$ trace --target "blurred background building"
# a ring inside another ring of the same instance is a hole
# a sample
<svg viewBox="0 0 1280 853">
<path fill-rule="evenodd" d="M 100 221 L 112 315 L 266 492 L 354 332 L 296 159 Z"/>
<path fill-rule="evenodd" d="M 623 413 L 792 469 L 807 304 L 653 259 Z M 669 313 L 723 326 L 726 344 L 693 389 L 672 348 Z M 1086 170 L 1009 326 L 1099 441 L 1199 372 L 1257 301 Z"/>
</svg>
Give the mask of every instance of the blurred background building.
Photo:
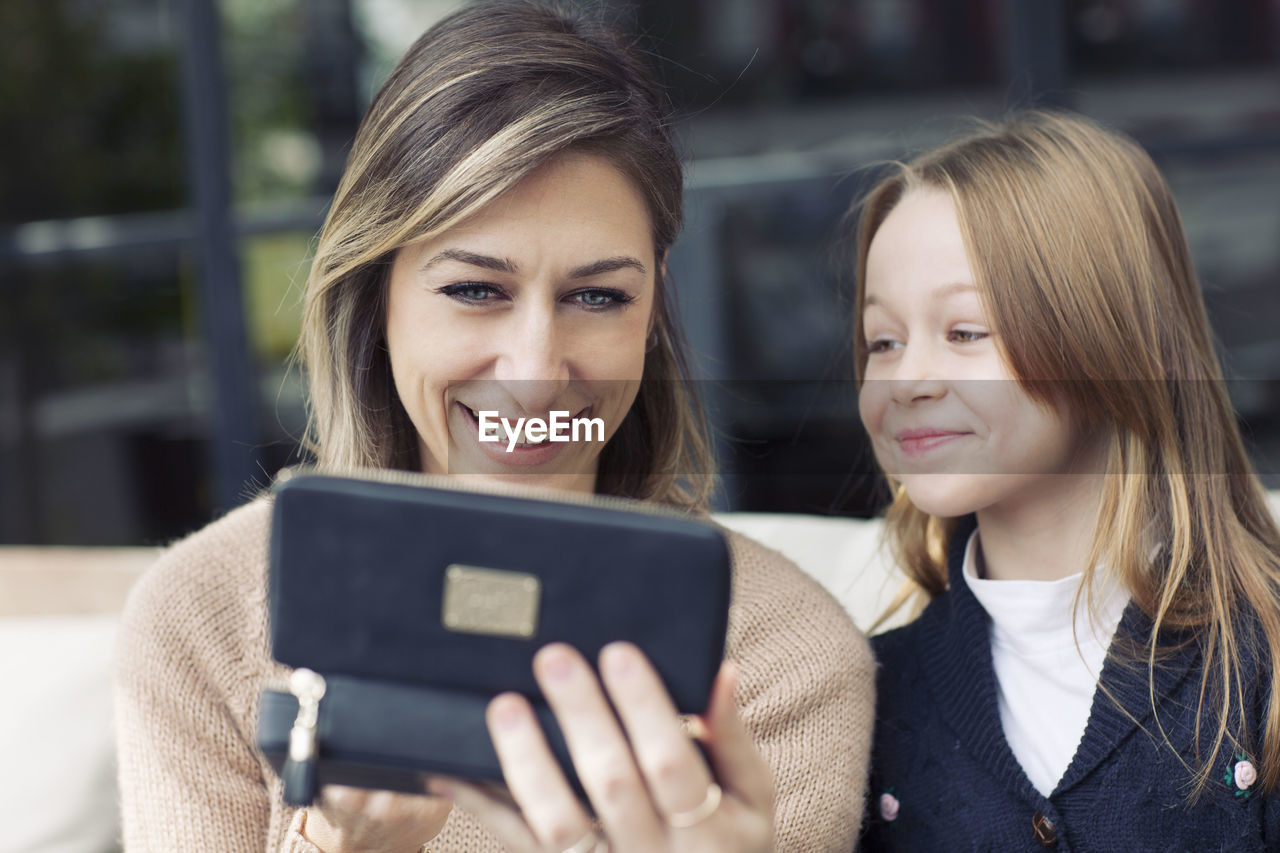
<svg viewBox="0 0 1280 853">
<path fill-rule="evenodd" d="M 415 35 L 459 3 L 450 0 L 3 0 L 0 14 L 0 543 L 135 544 L 162 542 L 198 527 L 294 460 L 304 419 L 297 371 L 289 368 L 309 250 L 365 104 Z M 681 140 L 690 158 L 687 226 L 670 262 L 689 335 L 697 351 L 726 473 L 725 508 L 856 514 L 868 513 L 881 498 L 855 411 L 849 347 L 849 240 L 840 218 L 871 175 L 870 165 L 943 141 L 969 116 L 997 117 L 1014 105 L 1066 105 L 1130 132 L 1155 156 L 1178 196 L 1247 437 L 1269 486 L 1280 482 L 1280 0 L 637 0 L 605 9 L 640 31 L 679 107 Z"/>
</svg>

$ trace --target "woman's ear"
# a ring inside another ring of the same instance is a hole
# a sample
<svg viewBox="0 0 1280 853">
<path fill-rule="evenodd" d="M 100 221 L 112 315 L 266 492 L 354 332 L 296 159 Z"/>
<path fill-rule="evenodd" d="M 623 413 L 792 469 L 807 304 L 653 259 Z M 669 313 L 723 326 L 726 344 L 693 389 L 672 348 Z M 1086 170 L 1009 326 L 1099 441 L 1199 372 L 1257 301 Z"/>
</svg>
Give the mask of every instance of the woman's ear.
<svg viewBox="0 0 1280 853">
<path fill-rule="evenodd" d="M 646 341 L 645 349 L 646 353 L 650 352 L 656 348 L 659 340 L 657 327 L 653 316 L 651 315 Z"/>
<path fill-rule="evenodd" d="M 655 281 L 654 298 L 652 302 L 647 331 L 646 352 L 652 351 L 657 345 L 659 332 L 657 325 L 659 314 L 662 313 L 661 302 L 664 294 L 667 269 L 667 251 L 664 251 L 658 260 Z"/>
</svg>

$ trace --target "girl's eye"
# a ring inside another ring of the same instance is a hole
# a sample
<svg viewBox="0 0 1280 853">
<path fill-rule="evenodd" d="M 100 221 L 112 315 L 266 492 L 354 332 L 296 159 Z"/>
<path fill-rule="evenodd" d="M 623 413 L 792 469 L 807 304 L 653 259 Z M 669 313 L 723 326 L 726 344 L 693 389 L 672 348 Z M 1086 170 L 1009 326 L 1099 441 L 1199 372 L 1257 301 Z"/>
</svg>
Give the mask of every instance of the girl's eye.
<svg viewBox="0 0 1280 853">
<path fill-rule="evenodd" d="M 585 308 L 596 310 L 604 310 L 625 305 L 633 301 L 635 297 L 631 296 L 620 290 L 601 288 L 591 288 L 570 293 L 567 298 L 577 302 Z"/>
<path fill-rule="evenodd" d="M 983 331 L 964 329 L 954 329 L 949 332 L 947 337 L 949 342 L 954 343 L 972 343 L 988 337 L 988 333 Z"/>
<path fill-rule="evenodd" d="M 503 296 L 502 291 L 494 285 L 476 282 L 461 282 L 440 287 L 436 292 L 455 299 L 461 302 L 474 304 L 495 301 Z"/>
<path fill-rule="evenodd" d="M 869 354 L 874 354 L 883 353 L 901 346 L 900 342 L 890 339 L 880 338 L 869 341 L 867 348 Z"/>
</svg>

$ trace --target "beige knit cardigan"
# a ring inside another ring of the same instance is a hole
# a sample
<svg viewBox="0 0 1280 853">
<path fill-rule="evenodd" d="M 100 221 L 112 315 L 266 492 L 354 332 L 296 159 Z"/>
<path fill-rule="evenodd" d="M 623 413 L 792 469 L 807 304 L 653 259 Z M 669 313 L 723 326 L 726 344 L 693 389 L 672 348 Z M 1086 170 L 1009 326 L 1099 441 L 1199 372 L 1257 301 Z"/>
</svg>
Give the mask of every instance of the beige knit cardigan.
<svg viewBox="0 0 1280 853">
<path fill-rule="evenodd" d="M 302 851 L 318 853 L 302 833 L 304 811 L 283 805 L 279 781 L 254 746 L 259 697 L 264 680 L 281 678 L 285 670 L 269 658 L 266 581 L 270 502 L 261 500 L 236 510 L 171 548 L 138 582 L 125 609 L 117 654 L 115 689 L 125 850 L 164 853 L 191 851 Z M 873 662 L 867 643 L 835 600 L 784 557 L 740 535 L 728 533 L 734 566 L 727 656 L 742 668 L 737 700 L 743 720 L 772 771 L 776 794 L 776 838 L 779 851 L 852 851 L 861 819 L 873 716 Z M 455 809 L 437 838 L 423 840 L 427 851 L 497 851 L 503 848 L 461 809 Z"/>
</svg>

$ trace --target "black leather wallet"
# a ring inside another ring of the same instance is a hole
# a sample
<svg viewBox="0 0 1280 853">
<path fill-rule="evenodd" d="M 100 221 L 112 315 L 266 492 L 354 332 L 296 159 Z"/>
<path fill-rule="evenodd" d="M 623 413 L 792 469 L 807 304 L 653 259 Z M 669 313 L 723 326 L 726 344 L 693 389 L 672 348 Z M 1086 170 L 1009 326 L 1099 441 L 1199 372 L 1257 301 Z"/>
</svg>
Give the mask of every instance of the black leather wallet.
<svg viewBox="0 0 1280 853">
<path fill-rule="evenodd" d="M 708 522 L 631 501 L 479 492 L 452 488 L 438 478 L 404 475 L 404 482 L 307 474 L 291 476 L 274 487 L 269 584 L 271 638 L 275 659 L 295 669 L 289 691 L 264 690 L 259 719 L 259 747 L 285 779 L 286 799 L 297 806 L 312 802 L 321 783 L 422 792 L 421 773 L 432 772 L 499 782 L 503 776 L 483 718 L 488 701 L 499 692 L 515 690 L 530 698 L 570 784 L 579 787 L 563 739 L 531 673 L 532 655 L 547 642 L 566 641 L 594 662 L 603 645 L 623 639 L 638 645 L 654 664 L 681 713 L 701 713 L 723 656 L 730 587 L 729 551 L 721 532 Z"/>
</svg>

